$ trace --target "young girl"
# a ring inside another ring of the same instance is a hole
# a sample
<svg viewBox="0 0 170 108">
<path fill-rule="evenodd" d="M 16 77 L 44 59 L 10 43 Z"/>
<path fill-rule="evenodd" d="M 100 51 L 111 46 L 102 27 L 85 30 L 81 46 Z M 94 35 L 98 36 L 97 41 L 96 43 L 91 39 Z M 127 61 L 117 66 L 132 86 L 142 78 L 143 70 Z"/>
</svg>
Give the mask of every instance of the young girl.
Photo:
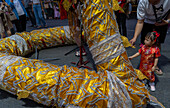
<svg viewBox="0 0 170 108">
<path fill-rule="evenodd" d="M 155 82 L 154 84 L 155 79 L 154 72 L 158 62 L 158 58 L 160 55 L 160 51 L 158 47 L 156 45 L 157 41 L 157 37 L 158 38 L 160 34 L 155 31 L 151 32 L 149 32 L 146 36 L 144 41 L 144 45 L 138 50 L 140 51 L 135 54 L 129 57 L 130 60 L 137 56 L 141 55 L 140 65 L 139 68 L 144 75 L 148 78 L 150 82 L 149 83 L 151 91 L 155 91 Z"/>
<path fill-rule="evenodd" d="M 8 13 L 9 15 L 9 7 L 8 9 L 9 5 L 5 2 L 4 1 L 0 3 L 0 30 L 1 38 L 5 38 L 6 37 L 5 33 L 6 31 L 9 37 L 11 34 L 11 30 L 13 27 L 12 23 L 11 22 Z"/>
</svg>

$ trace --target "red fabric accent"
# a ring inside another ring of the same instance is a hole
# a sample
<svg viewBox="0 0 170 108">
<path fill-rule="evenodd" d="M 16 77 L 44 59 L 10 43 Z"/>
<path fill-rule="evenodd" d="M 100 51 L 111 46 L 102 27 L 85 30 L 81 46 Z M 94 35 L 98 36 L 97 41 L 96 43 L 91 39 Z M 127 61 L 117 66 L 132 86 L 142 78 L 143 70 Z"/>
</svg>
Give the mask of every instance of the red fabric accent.
<svg viewBox="0 0 170 108">
<path fill-rule="evenodd" d="M 60 18 L 61 20 L 66 19 L 67 19 L 67 13 L 63 6 L 63 4 L 62 4 L 64 0 L 61 0 L 59 4 L 60 6 Z"/>
<path fill-rule="evenodd" d="M 62 38 L 61 36 L 60 39 L 62 42 L 63 45 L 65 43 L 63 39 Z"/>
<path fill-rule="evenodd" d="M 137 51 L 141 54 L 142 49 L 141 48 Z"/>
<path fill-rule="evenodd" d="M 122 2 L 118 5 L 123 8 L 124 5 L 126 4 L 127 0 L 118 0 L 118 2 Z M 120 10 L 119 13 L 122 13 Z"/>
<path fill-rule="evenodd" d="M 144 45 L 141 43 L 140 46 L 140 48 Z"/>
<path fill-rule="evenodd" d="M 47 47 L 43 39 L 41 39 L 42 42 L 45 48 Z"/>
<path fill-rule="evenodd" d="M 161 56 L 160 51 L 161 50 L 157 47 L 156 46 L 155 57 L 157 58 Z"/>
<path fill-rule="evenodd" d="M 161 35 L 156 31 L 152 31 L 154 32 L 156 36 L 155 41 L 156 43 L 157 38 Z"/>
<path fill-rule="evenodd" d="M 27 41 L 27 42 L 30 48 L 32 49 L 32 46 L 28 40 Z"/>
<path fill-rule="evenodd" d="M 75 9 L 75 5 L 73 3 L 72 7 Z"/>
<path fill-rule="evenodd" d="M 123 8 L 124 4 L 125 6 L 126 0 L 118 0 L 118 2 L 122 2 L 118 5 Z"/>
</svg>

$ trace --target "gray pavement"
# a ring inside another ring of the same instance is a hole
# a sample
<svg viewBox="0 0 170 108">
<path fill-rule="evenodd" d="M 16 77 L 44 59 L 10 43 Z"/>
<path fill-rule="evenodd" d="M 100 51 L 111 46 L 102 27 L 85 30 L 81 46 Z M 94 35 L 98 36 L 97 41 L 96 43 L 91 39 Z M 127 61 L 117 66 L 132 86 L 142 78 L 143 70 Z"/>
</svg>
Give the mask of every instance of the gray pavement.
<svg viewBox="0 0 170 108">
<path fill-rule="evenodd" d="M 159 65 L 163 71 L 165 73 L 161 76 L 157 76 L 156 74 L 157 81 L 156 90 L 155 92 L 151 92 L 151 94 L 157 98 L 166 108 L 170 108 L 170 63 L 170 28 L 169 30 L 166 39 L 165 43 L 162 46 L 161 55 L 162 53 L 162 55 L 159 60 Z M 47 61 L 47 62 L 58 65 L 63 66 L 61 65 L 75 66 L 70 62 L 77 62 L 79 58 L 75 57 L 74 54 L 75 53 L 71 53 L 66 56 L 64 56 L 64 54 L 73 49 L 77 47 L 76 45 L 71 45 L 67 46 L 63 46 L 50 48 L 42 50 L 39 53 L 39 59 L 53 58 L 57 58 L 60 60 Z M 47 107 L 28 99 L 25 99 L 17 100 L 17 96 L 11 94 L 5 91 L 1 90 L 0 91 L 0 108 L 42 108 Z M 131 39 L 133 35 L 135 27 L 136 21 L 136 19 L 129 19 L 128 21 L 127 19 L 128 38 Z M 48 27 L 51 27 L 68 25 L 68 20 L 46 20 Z M 136 47 L 135 49 L 129 48 L 127 48 L 127 52 L 129 56 L 137 52 L 139 48 L 139 39 L 140 41 L 139 37 L 136 43 Z M 140 58 L 141 57 L 138 57 L 132 60 L 132 62 L 134 68 L 137 68 L 139 64 Z M 31 31 L 35 29 L 36 28 L 28 27 L 31 25 L 29 21 L 28 20 L 27 27 L 27 31 Z M 32 54 L 28 57 L 33 59 L 35 58 L 35 54 Z M 89 62 L 87 65 L 88 66 L 92 66 Z M 85 58 L 84 58 L 85 60 L 87 59 Z"/>
</svg>

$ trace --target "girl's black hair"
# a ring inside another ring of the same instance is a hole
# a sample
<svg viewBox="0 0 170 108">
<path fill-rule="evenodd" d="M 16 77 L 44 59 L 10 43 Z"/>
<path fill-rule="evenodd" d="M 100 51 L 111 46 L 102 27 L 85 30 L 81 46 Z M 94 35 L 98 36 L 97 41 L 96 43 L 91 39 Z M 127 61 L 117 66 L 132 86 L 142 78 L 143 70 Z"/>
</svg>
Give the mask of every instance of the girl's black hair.
<svg viewBox="0 0 170 108">
<path fill-rule="evenodd" d="M 145 38 L 147 38 L 151 39 L 152 43 L 154 41 L 156 42 L 153 44 L 157 44 L 159 42 L 158 38 L 160 38 L 156 36 L 159 35 L 157 32 L 148 32 Z"/>
</svg>

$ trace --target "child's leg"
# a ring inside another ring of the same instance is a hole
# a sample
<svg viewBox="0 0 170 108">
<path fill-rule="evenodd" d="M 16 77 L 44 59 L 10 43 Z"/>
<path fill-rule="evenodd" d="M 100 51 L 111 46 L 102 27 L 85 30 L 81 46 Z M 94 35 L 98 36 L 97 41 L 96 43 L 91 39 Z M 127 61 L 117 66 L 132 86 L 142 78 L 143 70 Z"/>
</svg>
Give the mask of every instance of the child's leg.
<svg viewBox="0 0 170 108">
<path fill-rule="evenodd" d="M 155 83 L 153 82 L 149 82 L 150 88 L 151 91 L 155 91 L 156 90 L 155 87 Z"/>
<path fill-rule="evenodd" d="M 11 30 L 7 30 L 8 37 L 9 36 L 11 36 Z"/>
<path fill-rule="evenodd" d="M 156 90 L 155 87 L 155 82 L 154 84 L 155 80 L 155 77 L 154 72 L 149 73 L 151 74 L 149 80 L 150 80 L 149 85 L 150 85 L 150 89 L 151 91 L 155 91 Z"/>
</svg>

